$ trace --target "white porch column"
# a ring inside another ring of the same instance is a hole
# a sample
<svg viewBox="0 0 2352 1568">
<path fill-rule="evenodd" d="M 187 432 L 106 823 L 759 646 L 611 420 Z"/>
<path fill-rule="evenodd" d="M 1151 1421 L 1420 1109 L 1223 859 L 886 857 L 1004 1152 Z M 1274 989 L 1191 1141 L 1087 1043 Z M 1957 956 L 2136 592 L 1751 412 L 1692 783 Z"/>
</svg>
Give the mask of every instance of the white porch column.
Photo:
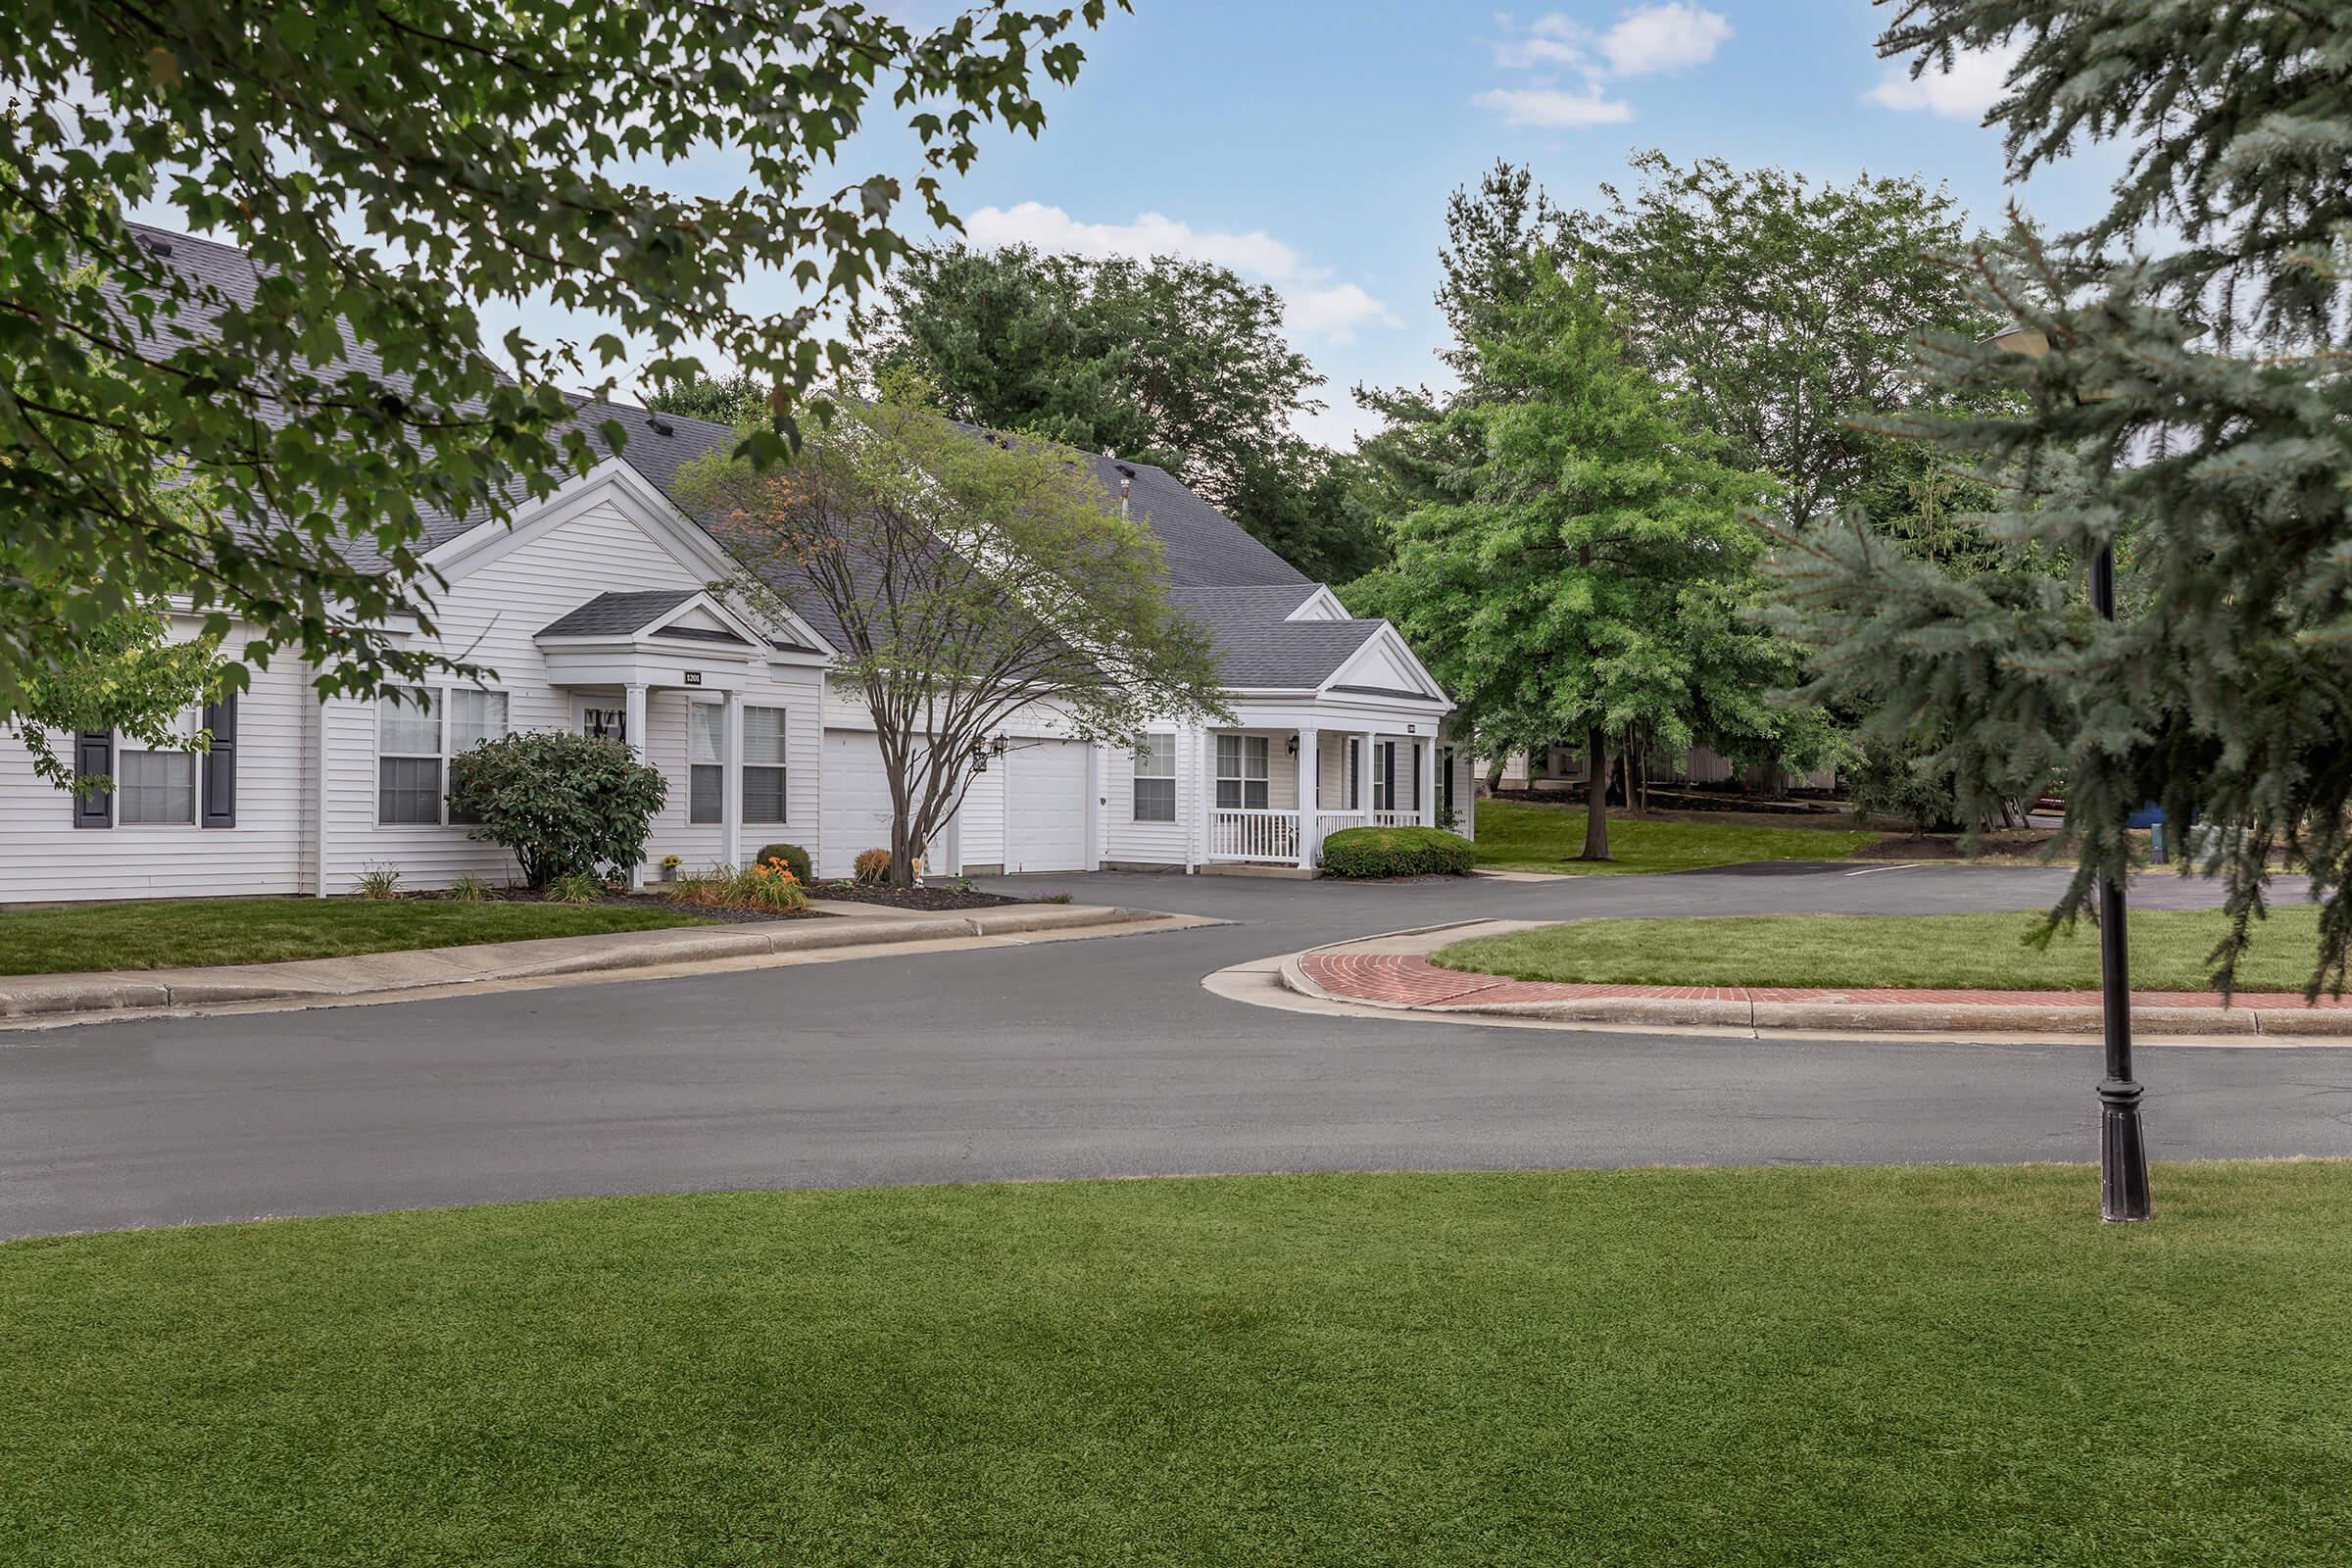
<svg viewBox="0 0 2352 1568">
<path fill-rule="evenodd" d="M 1376 732 L 1367 732 L 1359 736 L 1358 796 L 1352 808 L 1364 814 L 1367 824 L 1372 823 L 1375 805 L 1378 798 L 1375 785 L 1376 770 L 1379 762 L 1378 736 Z"/>
<path fill-rule="evenodd" d="M 647 687 L 640 682 L 625 686 L 624 705 L 624 731 L 628 745 L 639 761 L 648 760 L 647 729 Z M 628 868 L 628 885 L 633 890 L 642 889 L 645 881 L 642 855 L 637 863 Z"/>
<path fill-rule="evenodd" d="M 1436 737 L 1432 736 L 1416 741 L 1419 757 L 1419 773 L 1420 820 L 1422 825 L 1435 827 L 1438 820 L 1437 775 L 1436 770 L 1437 748 Z"/>
<path fill-rule="evenodd" d="M 729 689 L 722 694 L 720 743 L 722 777 L 722 863 L 738 868 L 744 863 L 742 772 L 744 717 L 741 692 Z"/>
<path fill-rule="evenodd" d="M 1298 815 L 1298 863 L 1301 869 L 1311 869 L 1318 861 L 1320 845 L 1315 833 L 1318 795 L 1317 776 L 1319 734 L 1314 728 L 1300 727 L 1296 730 L 1298 747 L 1297 765 Z"/>
<path fill-rule="evenodd" d="M 1197 726 L 1178 731 L 1179 786 L 1179 815 L 1183 825 L 1185 871 L 1192 875 L 1198 869 L 1210 784 L 1206 776 L 1208 764 L 1204 759 L 1205 730 Z"/>
</svg>

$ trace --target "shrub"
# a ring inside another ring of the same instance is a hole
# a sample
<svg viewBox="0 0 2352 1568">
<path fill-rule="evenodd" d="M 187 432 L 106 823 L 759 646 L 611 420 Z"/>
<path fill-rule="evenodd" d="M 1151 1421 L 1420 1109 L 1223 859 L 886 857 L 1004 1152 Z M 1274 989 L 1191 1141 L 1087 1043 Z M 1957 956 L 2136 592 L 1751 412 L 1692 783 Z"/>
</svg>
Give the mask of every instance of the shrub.
<svg viewBox="0 0 2352 1568">
<path fill-rule="evenodd" d="M 570 871 L 553 878 L 548 885 L 545 896 L 548 902 L 566 904 L 590 904 L 600 902 L 606 895 L 608 890 L 603 878 L 593 871 Z"/>
<path fill-rule="evenodd" d="M 634 866 L 641 860 L 652 818 L 665 800 L 666 786 L 658 770 L 638 762 L 623 743 L 562 732 L 516 733 L 482 742 L 452 760 L 452 808 L 474 822 L 469 837 L 501 845 L 516 858 L 528 886 L 541 891 L 564 875 L 593 872 L 599 865 Z"/>
<path fill-rule="evenodd" d="M 465 873 L 456 879 L 446 893 L 448 899 L 460 902 L 486 902 L 491 896 L 491 890 L 484 880 L 470 873 Z"/>
<path fill-rule="evenodd" d="M 758 852 L 755 863 L 762 864 L 781 858 L 805 887 L 813 881 L 812 866 L 809 855 L 803 847 L 792 844 L 778 843 L 764 846 Z"/>
<path fill-rule="evenodd" d="M 857 883 L 869 885 L 887 883 L 891 873 L 891 852 L 885 849 L 870 849 L 857 855 L 854 863 L 854 876 Z"/>
<path fill-rule="evenodd" d="M 791 911 L 805 907 L 810 901 L 806 887 L 779 856 L 744 868 L 721 867 L 713 871 L 683 874 L 664 888 L 665 898 L 674 903 L 708 907 L 758 908 Z"/>
<path fill-rule="evenodd" d="M 1473 867 L 1475 851 L 1468 840 L 1432 827 L 1357 827 L 1331 834 L 1323 846 L 1323 868 L 1328 875 L 1356 878 L 1381 878 L 1440 874 L 1465 874 Z"/>
<path fill-rule="evenodd" d="M 365 900 L 391 900 L 403 897 L 399 885 L 402 873 L 393 865 L 370 863 L 355 876 L 357 896 Z"/>
</svg>

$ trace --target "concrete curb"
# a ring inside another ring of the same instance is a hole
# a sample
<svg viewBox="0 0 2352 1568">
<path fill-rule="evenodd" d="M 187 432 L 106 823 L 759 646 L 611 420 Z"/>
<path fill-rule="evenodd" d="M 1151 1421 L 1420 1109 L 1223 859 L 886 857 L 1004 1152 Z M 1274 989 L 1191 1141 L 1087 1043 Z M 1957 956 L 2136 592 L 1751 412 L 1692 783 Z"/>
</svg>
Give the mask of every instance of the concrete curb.
<svg viewBox="0 0 2352 1568">
<path fill-rule="evenodd" d="M 1552 1001 L 1483 1003 L 1473 1000 L 1417 1004 L 1334 992 L 1304 972 L 1304 958 L 1449 927 L 1434 926 L 1331 944 L 1282 957 L 1278 972 L 1284 989 L 1315 1001 L 1403 1013 L 1505 1017 L 1572 1023 L 1799 1032 L 1858 1032 L 1887 1034 L 2097 1037 L 2104 1029 L 2099 1007 L 1915 1003 L 1757 1002 L 1752 1000 L 1601 997 Z M 2241 1036 L 2352 1037 L 2352 1009 L 2312 1009 L 2137 1006 L 2131 1013 L 2136 1035 L 2191 1037 Z"/>
<path fill-rule="evenodd" d="M 714 929 L 692 927 L 352 956 L 348 958 L 290 960 L 282 964 L 228 965 L 210 972 L 196 969 L 0 980 L 0 1020 L 269 1001 L 341 1001 L 461 984 L 621 972 L 642 968 L 863 947 L 886 949 L 928 943 L 1135 924 L 1162 917 L 1156 911 L 1095 906 L 1012 906 L 964 915 L 857 918 Z"/>
</svg>

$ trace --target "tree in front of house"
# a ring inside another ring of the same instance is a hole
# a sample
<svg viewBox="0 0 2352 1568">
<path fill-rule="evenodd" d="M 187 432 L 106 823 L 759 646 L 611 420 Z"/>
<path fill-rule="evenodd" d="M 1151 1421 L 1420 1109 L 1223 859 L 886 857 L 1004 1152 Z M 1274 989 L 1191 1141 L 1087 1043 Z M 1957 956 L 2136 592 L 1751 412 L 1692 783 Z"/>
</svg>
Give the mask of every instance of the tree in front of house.
<svg viewBox="0 0 2352 1568">
<path fill-rule="evenodd" d="M 2182 869 L 2222 879 L 2231 933 L 2214 954 L 2217 983 L 2229 986 L 2279 861 L 2304 868 L 2323 911 L 2313 990 L 2342 986 L 2352 927 L 2352 768 L 2345 765 L 2352 717 L 2352 101 L 2343 84 L 2341 22 L 2308 8 L 2240 2 L 2157 9 L 2128 27 L 2099 0 L 1910 0 L 1880 43 L 1923 72 L 2000 49 L 2017 62 L 1988 119 L 2002 129 L 2011 177 L 2020 180 L 2083 144 L 2116 142 L 2126 156 L 2107 210 L 2083 231 L 2047 245 L 2025 230 L 1977 258 L 1981 297 L 2048 350 L 2037 356 L 1954 336 L 1935 343 L 1937 378 L 1984 407 L 1924 425 L 1919 433 L 2000 487 L 1982 531 L 2007 554 L 2083 564 L 2108 546 L 2118 554 L 2117 618 L 2101 618 L 2069 582 L 2024 570 L 1959 575 L 1895 547 L 1861 522 L 1786 542 L 1780 595 L 1790 624 L 1818 645 L 1825 691 L 1857 688 L 1895 725 L 1922 714 L 1970 746 L 1947 751 L 1966 810 L 2028 770 L 2064 773 L 2067 842 L 2078 869 L 2050 917 L 2064 922 L 2091 908 L 2097 879 L 2127 877 L 2138 854 L 2125 818 L 2150 800 L 2190 832 Z M 2179 237 L 2142 260 L 2130 253 L 2167 234 Z"/>
<path fill-rule="evenodd" d="M 1399 520 L 1396 564 L 1349 588 L 1350 606 L 1396 622 L 1457 700 L 1459 717 L 1490 755 L 1543 746 L 1563 733 L 1584 737 L 1592 762 L 1585 859 L 1610 858 L 1603 782 L 1621 737 L 1680 749 L 1701 732 L 1776 745 L 1793 739 L 1790 716 L 1768 698 L 1795 672 L 1783 643 L 1746 620 L 1762 538 L 1741 514 L 1770 498 L 1771 480 L 1723 462 L 1721 441 L 1696 427 L 1628 352 L 1622 324 L 1607 313 L 1588 272 L 1563 272 L 1556 264 L 1537 267 L 1524 296 L 1500 303 L 1471 347 L 1477 356 L 1478 395 L 1457 401 L 1426 448 L 1469 454 L 1436 485 L 1441 496 Z"/>
<path fill-rule="evenodd" d="M 842 400 L 789 465 L 764 471 L 718 454 L 689 466 L 680 482 L 745 567 L 732 589 L 774 619 L 797 603 L 821 607 L 840 657 L 830 678 L 871 715 L 892 802 L 891 880 L 909 885 L 917 858 L 952 819 L 991 744 L 1024 710 L 1053 712 L 1072 738 L 1135 746 L 1150 721 L 1200 719 L 1223 714 L 1217 660 L 1205 633 L 1167 601 L 1157 542 L 1142 522 L 1122 516 L 1075 452 L 1036 439 L 974 434 L 921 405 Z"/>
<path fill-rule="evenodd" d="M 958 244 L 915 250 L 888 275 L 881 305 L 869 320 L 868 374 L 877 384 L 910 372 L 932 387 L 940 408 L 954 418 L 1164 467 L 1310 577 L 1340 581 L 1383 558 L 1382 533 L 1351 500 L 1346 461 L 1298 437 L 1293 422 L 1323 407 L 1312 395 L 1323 379 L 1287 341 L 1281 297 L 1218 265 L 1170 257 L 1141 260 L 1044 253 L 1018 245 L 991 251 Z"/>
<path fill-rule="evenodd" d="M 605 457 L 625 432 L 585 424 L 562 387 L 607 396 L 632 338 L 657 382 L 692 373 L 698 346 L 792 393 L 809 386 L 850 351 L 821 325 L 906 248 L 892 221 L 907 199 L 946 223 L 945 176 L 969 165 L 988 122 L 1036 133 L 1045 120 L 1039 85 L 1073 80 L 1083 59 L 1075 35 L 1104 18 L 1105 0 L 1033 13 L 989 0 L 927 29 L 832 3 L 416 6 L 315 0 L 302 6 L 16 7 L 0 33 L 0 712 L 22 711 L 30 683 L 75 664 L 100 627 L 168 596 L 190 603 L 216 637 L 243 622 L 238 661 L 298 652 L 324 689 L 364 693 L 452 667 L 434 643 L 423 541 L 431 516 L 501 519 Z M 878 108 L 914 134 L 916 178 L 842 177 L 830 163 Z M 530 296 L 609 325 L 588 341 L 485 340 L 482 313 Z M 190 529 L 172 507 L 174 461 L 218 488 L 221 522 Z M 733 285 L 764 267 L 802 285 L 801 309 L 756 311 Z M 685 192 L 657 167 L 714 160 L 745 170 L 740 188 Z M 233 242 L 250 257 L 135 228 L 125 215 L 143 209 Z M 749 456 L 779 459 L 793 438 L 788 410 L 745 435 Z M 403 640 L 383 630 L 395 612 L 415 615 L 426 636 Z"/>
</svg>

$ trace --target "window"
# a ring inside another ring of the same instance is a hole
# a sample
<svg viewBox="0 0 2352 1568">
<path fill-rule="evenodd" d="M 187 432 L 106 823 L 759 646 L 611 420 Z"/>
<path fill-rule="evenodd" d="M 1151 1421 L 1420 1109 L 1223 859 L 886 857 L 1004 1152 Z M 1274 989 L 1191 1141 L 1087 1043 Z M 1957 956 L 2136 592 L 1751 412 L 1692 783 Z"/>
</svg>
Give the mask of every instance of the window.
<svg viewBox="0 0 2352 1568">
<path fill-rule="evenodd" d="M 594 739 L 611 739 L 626 743 L 626 710 L 621 708 L 605 708 L 589 707 L 581 710 L 580 724 L 582 736 Z"/>
<path fill-rule="evenodd" d="M 1218 808 L 1263 809 L 1268 806 L 1268 741 L 1262 736 L 1218 735 L 1217 740 L 1217 771 L 1216 792 Z"/>
<path fill-rule="evenodd" d="M 378 699 L 378 824 L 440 824 L 443 820 L 450 759 L 481 742 L 510 733 L 508 694 L 469 688 L 446 691 L 403 687 L 399 701 L 389 692 Z M 471 819 L 452 811 L 447 820 L 461 823 Z"/>
<path fill-rule="evenodd" d="M 1152 734 L 1145 737 L 1135 754 L 1133 789 L 1133 820 L 1139 822 L 1174 822 L 1177 818 L 1175 738 L 1173 734 Z"/>
<path fill-rule="evenodd" d="M 166 749 L 150 750 L 134 736 L 121 736 L 116 762 L 119 822 L 122 825 L 188 825 L 195 822 L 197 757 L 193 751 Z M 175 716 L 172 731 L 183 740 L 191 740 L 200 726 L 196 710 L 190 709 Z"/>
<path fill-rule="evenodd" d="M 724 770 L 722 745 L 723 710 L 717 703 L 692 703 L 688 707 L 689 795 L 689 821 L 696 824 L 719 823 L 723 818 Z"/>
<path fill-rule="evenodd" d="M 507 693 L 474 689 L 458 689 L 449 691 L 447 711 L 451 760 L 463 755 L 476 745 L 509 733 Z M 452 801 L 448 819 L 454 824 L 469 824 L 479 819 L 473 813 L 461 811 Z"/>
<path fill-rule="evenodd" d="M 786 710 L 746 706 L 742 710 L 744 758 L 742 772 L 743 820 L 748 823 L 781 823 L 787 820 Z"/>
<path fill-rule="evenodd" d="M 404 688 L 397 697 L 389 691 L 378 699 L 379 744 L 379 824 L 438 824 L 442 818 L 442 712 L 432 693 L 420 688 Z"/>
</svg>

